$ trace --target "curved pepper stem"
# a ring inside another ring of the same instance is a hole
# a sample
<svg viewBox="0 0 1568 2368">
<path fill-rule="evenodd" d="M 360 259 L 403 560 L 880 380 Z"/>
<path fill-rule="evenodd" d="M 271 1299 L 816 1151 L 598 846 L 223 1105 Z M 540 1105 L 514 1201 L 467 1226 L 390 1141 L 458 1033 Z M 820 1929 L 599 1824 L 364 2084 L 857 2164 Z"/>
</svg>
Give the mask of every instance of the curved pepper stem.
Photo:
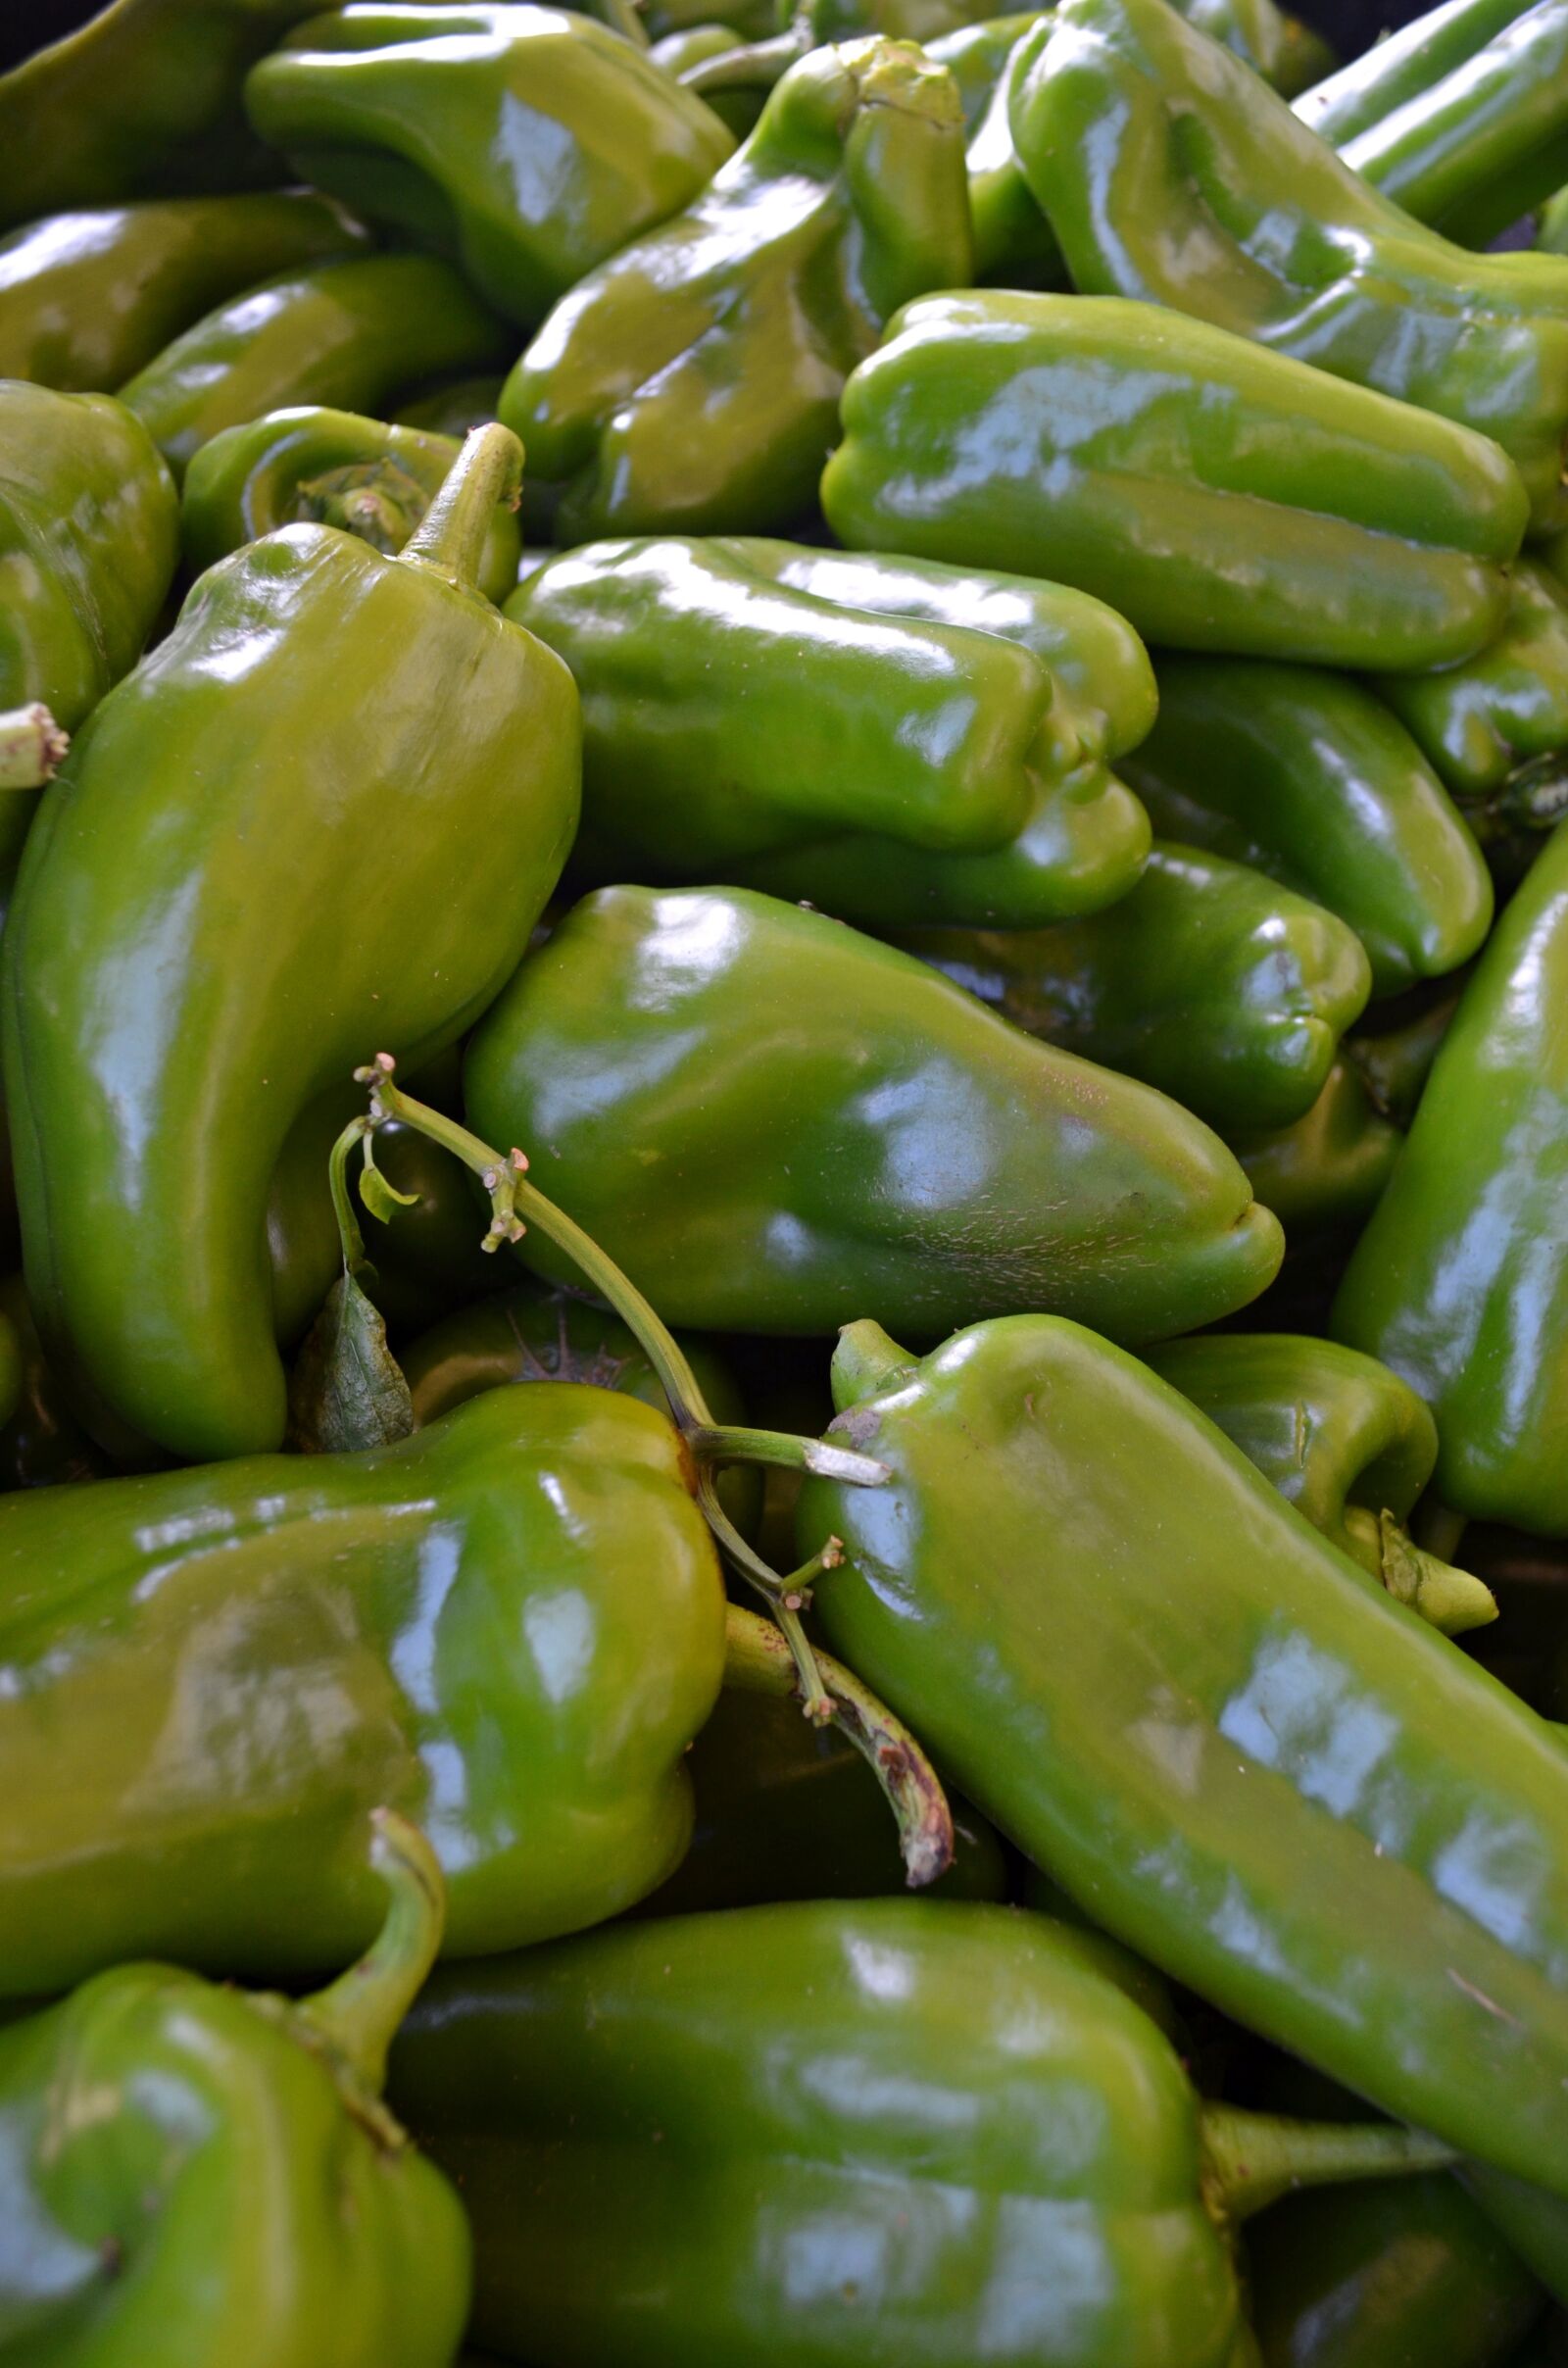
<svg viewBox="0 0 1568 2368">
<path fill-rule="evenodd" d="M 0 792 L 33 790 L 48 784 L 71 746 L 68 734 L 57 725 L 47 707 L 35 703 L 21 709 L 0 713 Z"/>
<path fill-rule="evenodd" d="M 1364 2179 L 1382 2179 L 1446 2168 L 1459 2159 L 1454 2149 L 1429 2135 L 1396 2125 L 1299 2122 L 1206 2102 L 1200 2108 L 1200 2179 L 1205 2205 L 1217 2220 L 1233 2223 L 1245 2220 L 1296 2189 Z"/>
<path fill-rule="evenodd" d="M 458 588 L 477 594 L 478 571 L 496 507 L 504 502 L 515 510 L 520 501 L 524 447 L 511 429 L 495 421 L 470 431 L 446 478 L 396 562 L 435 572 Z"/>
<path fill-rule="evenodd" d="M 871 1766 L 894 1813 L 908 1886 L 917 1889 L 935 1881 L 953 1864 L 954 1819 L 939 1778 L 915 1738 L 849 1669 L 828 1654 L 817 1652 L 816 1664 L 830 1700 L 832 1723 L 855 1745 Z M 800 1700 L 803 1692 L 787 1642 L 773 1623 L 737 1605 L 728 1606 L 724 1683 L 730 1690 Z M 824 1552 L 841 1552 L 835 1539 Z"/>
<path fill-rule="evenodd" d="M 446 1896 L 444 1877 L 432 1848 L 420 1830 L 388 1807 L 372 1810 L 371 1865 L 387 1886 L 390 1899 L 381 1931 L 365 1955 L 326 1989 L 299 2003 L 291 2019 L 323 2042 L 327 2050 L 371 2097 L 379 2097 L 385 2082 L 388 2054 L 396 2033 L 436 1959 L 444 1930 Z"/>
<path fill-rule="evenodd" d="M 1376 1518 L 1363 1508 L 1347 1507 L 1346 1525 L 1359 1533 L 1364 1529 L 1387 1592 L 1446 1635 L 1458 1636 L 1494 1622 L 1499 1615 L 1497 1603 L 1483 1580 L 1416 1545 L 1393 1514 L 1385 1508 Z"/>
<path fill-rule="evenodd" d="M 425 488 L 396 461 L 385 456 L 379 460 L 343 466 L 299 483 L 294 514 L 303 520 L 318 522 L 349 532 L 389 557 L 401 551 L 429 512 L 430 500 Z"/>
</svg>

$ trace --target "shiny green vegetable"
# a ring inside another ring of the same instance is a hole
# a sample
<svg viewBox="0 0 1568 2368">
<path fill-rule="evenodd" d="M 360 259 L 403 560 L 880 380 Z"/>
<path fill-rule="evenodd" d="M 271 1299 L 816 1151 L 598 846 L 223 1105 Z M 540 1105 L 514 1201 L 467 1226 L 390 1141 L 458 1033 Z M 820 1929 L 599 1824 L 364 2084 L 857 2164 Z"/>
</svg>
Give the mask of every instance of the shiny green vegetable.
<svg viewBox="0 0 1568 2368">
<path fill-rule="evenodd" d="M 500 415 L 524 439 L 530 470 L 561 487 L 559 542 L 616 532 L 786 530 L 808 507 L 836 431 L 838 399 L 847 374 L 873 347 L 889 315 L 922 288 L 966 282 L 972 266 L 960 112 L 950 77 L 910 45 L 868 40 L 816 50 L 779 82 L 751 137 L 691 206 L 580 280 L 546 321 L 508 380 Z"/>
<path fill-rule="evenodd" d="M 1516 472 L 1486 438 L 1171 311 L 1114 300 L 981 291 L 931 296 L 906 306 L 844 390 L 844 438 L 821 481 L 822 510 L 842 543 L 1068 581 L 1116 607 L 1148 640 L 1175 647 L 1381 668 L 1439 666 L 1469 657 L 1496 632 L 1507 608 L 1505 565 L 1519 547 L 1528 507 Z"/>
<path fill-rule="evenodd" d="M 399 398 L 443 373 L 500 363 L 508 347 L 507 329 L 477 300 L 451 267 L 430 257 L 388 255 L 333 263 L 275 278 L 221 305 L 184 332 L 122 388 L 123 401 L 143 420 L 176 475 L 182 475 L 199 447 L 220 431 L 286 406 L 317 405 L 385 417 Z"/>
<path fill-rule="evenodd" d="M 1354 1061 L 1344 1055 L 1334 1062 L 1316 1101 L 1300 1118 L 1280 1128 L 1238 1128 L 1228 1132 L 1227 1143 L 1247 1175 L 1255 1197 L 1278 1215 L 1290 1241 L 1360 1224 L 1376 1205 L 1389 1181 L 1403 1139 L 1400 1129 L 1379 1110 Z"/>
<path fill-rule="evenodd" d="M 839 1538 L 847 1557 L 815 1590 L 827 1639 L 917 1730 L 966 1795 L 1110 1933 L 1221 2009 L 1396 2114 L 1568 2197 L 1568 1757 L 1554 1732 L 1316 1532 L 1196 1407 L 1120 1349 L 1061 1318 L 1030 1314 L 968 1327 L 918 1362 L 869 1320 L 847 1328 L 834 1360 L 835 1440 L 893 1467 L 889 1485 L 858 1492 L 809 1478 L 800 1496 L 800 1550 Z"/>
<path fill-rule="evenodd" d="M 1232 1128 L 1285 1125 L 1304 1115 L 1323 1088 L 1341 1037 L 1365 1005 L 1371 974 L 1363 948 L 1343 922 L 1247 867 L 1163 841 L 1156 842 L 1137 885 L 1103 913 L 1039 931 L 929 929 L 899 941 L 1027 1032 L 1161 1089 L 1224 1134 Z"/>
<path fill-rule="evenodd" d="M 922 963 L 814 913 L 746 891 L 667 892 L 623 887 L 590 896 L 519 971 L 469 1039 L 464 1083 L 469 1120 L 491 1145 L 520 1148 L 543 1166 L 556 1193 L 672 1322 L 758 1332 L 826 1332 L 871 1304 L 929 1334 L 981 1307 L 1059 1305 L 1129 1340 L 1182 1333 L 1249 1301 L 1273 1277 L 1281 1252 L 1278 1229 L 1215 1136 L 1163 1096 L 1027 1038 Z M 534 1229 L 521 1246 L 526 1261 L 554 1279 L 571 1270 Z"/>
<path fill-rule="evenodd" d="M 1375 687 L 1419 743 L 1425 756 L 1456 798 L 1499 809 L 1499 818 L 1543 801 L 1561 811 L 1568 767 L 1568 589 L 1548 567 L 1522 556 L 1513 569 L 1509 612 L 1499 634 L 1477 657 L 1438 674 L 1382 676 Z"/>
<path fill-rule="evenodd" d="M 446 380 L 422 396 L 399 406 L 393 416 L 395 423 L 410 426 L 425 432 L 452 435 L 460 439 L 476 426 L 486 424 L 496 418 L 503 381 L 499 376 L 480 375 Z"/>
<path fill-rule="evenodd" d="M 1465 2181 L 1495 2228 L 1499 2230 L 1516 2255 L 1531 2268 L 1557 2300 L 1568 2304 L 1568 2204 L 1558 2197 L 1500 2173 L 1472 2165 L 1465 2171 Z"/>
<path fill-rule="evenodd" d="M 1021 173 L 1013 150 L 1006 109 L 1007 71 L 1019 39 L 1039 19 L 1035 12 L 992 19 L 926 42 L 926 53 L 954 75 L 964 117 L 976 283 L 1023 287 L 1061 288 L 1068 284 L 1058 247 Z"/>
<path fill-rule="evenodd" d="M 578 12 L 527 5 L 378 5 L 371 0 L 313 18 L 249 74 L 245 100 L 253 126 L 301 173 L 376 222 L 449 255 L 480 296 L 511 321 L 532 327 L 577 281 L 620 247 L 694 200 L 734 145 L 714 114 L 672 82 L 631 42 Z"/>
<path fill-rule="evenodd" d="M 0 2341 L 18 2362 L 142 2360 L 181 2368 L 242 2358 L 249 2368 L 447 2368 L 467 2313 L 471 2249 L 463 2207 L 446 2179 L 416 2153 L 380 2097 L 391 2037 L 435 1957 L 443 1922 L 441 1873 L 420 1834 L 378 1808 L 369 1864 L 390 1896 L 382 1929 L 366 1955 L 327 1989 L 302 2000 L 215 1987 L 165 1964 L 127 1964 L 100 1974 L 61 2003 L 0 2030 L 0 2173 L 7 2198 L 7 2243 L 0 2249 Z"/>
</svg>

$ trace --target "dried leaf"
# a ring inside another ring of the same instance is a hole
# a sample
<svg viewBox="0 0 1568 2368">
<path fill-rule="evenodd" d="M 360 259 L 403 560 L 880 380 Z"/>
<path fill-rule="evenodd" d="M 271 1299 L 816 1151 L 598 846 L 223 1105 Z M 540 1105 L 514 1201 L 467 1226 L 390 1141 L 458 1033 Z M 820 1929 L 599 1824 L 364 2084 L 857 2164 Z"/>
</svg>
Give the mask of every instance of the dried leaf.
<svg viewBox="0 0 1568 2368">
<path fill-rule="evenodd" d="M 289 1384 L 289 1444 L 302 1454 L 342 1453 L 393 1443 L 416 1429 L 409 1385 L 389 1347 L 382 1316 L 351 1273 L 338 1277 L 301 1349 Z"/>
</svg>

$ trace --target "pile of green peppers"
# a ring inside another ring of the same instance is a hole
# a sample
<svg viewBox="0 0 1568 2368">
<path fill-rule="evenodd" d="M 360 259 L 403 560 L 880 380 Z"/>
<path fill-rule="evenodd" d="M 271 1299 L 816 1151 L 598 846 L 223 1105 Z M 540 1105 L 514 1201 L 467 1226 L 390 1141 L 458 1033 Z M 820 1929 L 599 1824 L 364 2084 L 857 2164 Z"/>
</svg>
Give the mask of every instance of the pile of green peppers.
<svg viewBox="0 0 1568 2368">
<path fill-rule="evenodd" d="M 0 2365 L 32 2368 L 1561 2368 L 1568 2362 L 1568 0 L 1447 0 L 1345 63 L 1275 0 L 1069 0 L 1002 17 L 951 0 L 117 0 L 0 74 Z"/>
</svg>

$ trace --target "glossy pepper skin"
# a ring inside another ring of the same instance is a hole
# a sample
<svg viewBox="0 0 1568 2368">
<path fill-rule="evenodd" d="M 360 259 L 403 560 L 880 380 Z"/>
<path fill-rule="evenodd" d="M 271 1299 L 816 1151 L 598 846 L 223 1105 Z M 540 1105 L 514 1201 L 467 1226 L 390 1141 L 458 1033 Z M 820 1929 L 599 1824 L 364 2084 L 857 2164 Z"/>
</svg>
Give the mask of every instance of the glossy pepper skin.
<svg viewBox="0 0 1568 2368">
<path fill-rule="evenodd" d="M 277 163 L 248 133 L 239 102 L 245 72 L 288 27 L 310 13 L 308 0 L 112 0 L 86 23 L 0 77 L 0 151 L 7 163 L 0 202 L 0 226 L 8 228 L 68 207 L 115 204 L 127 199 L 263 187 L 281 178 Z"/>
<path fill-rule="evenodd" d="M 308 193 L 277 191 L 217 197 L 157 200 L 51 215 L 0 239 L 0 377 L 25 378 L 66 391 L 115 390 L 212 307 L 270 275 L 352 252 L 368 243 L 364 230 L 327 200 Z"/>
<path fill-rule="evenodd" d="M 489 1392 L 395 1446 L 349 1455 L 271 1457 L 0 1498 L 0 1632 L 20 1685 L 0 1707 L 0 1748 L 17 1780 L 0 1836 L 0 1996 L 54 1991 L 131 1954 L 157 1952 L 205 1969 L 279 1976 L 349 1958 L 375 1928 L 373 1894 L 362 1867 L 362 1818 L 380 1800 L 423 1823 L 448 1880 L 447 1952 L 461 1955 L 521 1945 L 611 1916 L 663 1880 L 683 1854 L 693 1814 L 682 1755 L 717 1697 L 724 1651 L 724 1593 L 684 1451 L 669 1420 L 622 1394 L 564 1384 Z"/>
<path fill-rule="evenodd" d="M 1480 948 L 1493 917 L 1493 885 L 1478 847 L 1411 735 L 1367 687 L 1320 667 L 1169 656 L 1158 662 L 1159 709 L 1154 725 L 1126 767 L 1159 831 L 1256 866 L 1336 913 L 1360 939 L 1371 961 L 1375 994 L 1388 995 L 1457 967 Z"/>
<path fill-rule="evenodd" d="M 1223 1435 L 1160 1378 L 1104 1340 L 1055 1316 L 1028 1315 L 969 1327 L 918 1363 L 870 1321 L 849 1327 L 834 1359 L 835 1438 L 893 1466 L 890 1485 L 860 1492 L 808 1479 L 799 1502 L 798 1542 L 805 1553 L 836 1534 L 848 1558 L 816 1588 L 816 1609 L 832 1648 L 907 1719 L 962 1791 L 1110 1933 L 1229 2014 L 1402 2118 L 1568 2196 L 1568 2127 L 1560 2103 L 1568 2047 L 1568 1757 L 1552 1730 L 1310 1527 Z"/>
<path fill-rule="evenodd" d="M 1224 2117 L 1198 2104 L 1170 2042 L 1123 1991 L 1125 1956 L 1094 1935 L 1016 1910 L 977 1904 L 893 1900 L 781 1905 L 621 1927 L 566 1946 L 436 1977 L 405 2028 L 393 2058 L 392 2093 L 423 2144 L 460 2179 L 475 2232 L 475 2337 L 515 2356 L 547 2356 L 567 2368 L 850 2367 L 918 2359 L 924 2368 L 1242 2368 L 1256 2357 L 1244 2339 L 1230 2235 L 1235 2199 L 1214 2143 Z M 1287 2154 L 1300 2133 L 1267 2123 Z"/>
<path fill-rule="evenodd" d="M 1363 177 L 1419 221 L 1469 246 L 1482 247 L 1568 180 L 1568 117 L 1562 97 L 1568 49 L 1568 15 L 1557 0 L 1522 7 L 1519 0 L 1449 0 L 1369 49 L 1364 56 L 1298 98 L 1295 111 Z"/>
<path fill-rule="evenodd" d="M 1568 589 L 1547 567 L 1522 555 L 1512 572 L 1509 612 L 1499 635 L 1472 660 L 1435 675 L 1379 676 L 1376 688 L 1420 745 L 1425 756 L 1456 799 L 1487 802 L 1508 791 L 1519 768 L 1534 760 L 1559 758 L 1568 747 Z"/>
<path fill-rule="evenodd" d="M 1006 74 L 1020 37 L 1038 22 L 1038 12 L 989 19 L 925 43 L 927 54 L 953 74 L 963 110 L 976 283 L 1053 289 L 1069 284 L 1058 246 L 1024 178 L 1013 149 L 1006 109 Z"/>
<path fill-rule="evenodd" d="M 967 280 L 971 255 L 961 116 L 950 77 L 912 46 L 872 39 L 813 51 L 781 79 L 749 140 L 688 208 L 583 278 L 550 315 L 508 380 L 499 416 L 524 439 L 530 471 L 562 486 L 558 541 L 616 533 L 786 529 L 808 507 L 836 427 L 838 399 L 848 372 L 872 349 L 889 315 L 920 289 Z"/>
<path fill-rule="evenodd" d="M 1568 1240 L 1563 1182 L 1568 1164 L 1568 829 L 1559 824 L 1506 908 L 1475 970 L 1436 1060 L 1389 1189 L 1355 1251 L 1335 1304 L 1334 1331 L 1400 1372 L 1432 1408 L 1442 1441 L 1435 1487 L 1452 1509 L 1546 1535 L 1568 1535 Z"/>
<path fill-rule="evenodd" d="M 1360 944 L 1342 922 L 1248 867 L 1166 842 L 1155 842 L 1138 884 L 1105 912 L 1042 931 L 931 929 L 906 936 L 902 944 L 1026 1031 L 1160 1089 L 1223 1133 L 1237 1125 L 1286 1124 L 1301 1116 L 1322 1090 L 1342 1034 L 1364 1008 L 1371 971 Z"/>
<path fill-rule="evenodd" d="M 1458 1634 L 1496 1618 L 1496 1607 L 1480 1582 L 1417 1549 L 1401 1528 L 1431 1477 L 1438 1454 L 1437 1430 L 1429 1410 L 1401 1379 L 1374 1359 L 1332 1341 L 1298 1335 L 1237 1333 L 1173 1342 L 1149 1353 L 1150 1367 L 1200 1409 L 1310 1523 L 1380 1584 L 1447 1634 Z"/>
<path fill-rule="evenodd" d="M 1179 648 L 1363 666 L 1433 666 L 1470 657 L 1501 624 L 1508 595 L 1503 567 L 1519 547 L 1528 506 L 1516 472 L 1485 438 L 1165 309 L 1111 300 L 982 290 L 925 297 L 893 319 L 881 349 L 849 379 L 842 406 L 845 438 L 822 476 L 821 505 L 840 542 L 1066 581 L 1110 603 L 1149 640 Z"/>
<path fill-rule="evenodd" d="M 301 2001 L 213 1986 L 168 1964 L 123 1964 L 85 1983 L 64 2001 L 0 2030 L 0 2159 L 8 2200 L 8 2244 L 0 2260 L 0 2325 L 18 2361 L 145 2360 L 179 2368 L 242 2359 L 255 2368 L 448 2368 L 467 2313 L 471 2248 L 462 2204 L 444 2177 L 416 2151 L 379 2097 L 391 2031 L 428 1969 L 440 1931 L 440 1875 L 420 1836 L 381 1812 L 371 1859 L 393 1891 L 385 1927 L 368 1956 L 323 1993 Z"/>
<path fill-rule="evenodd" d="M 1250 2309 L 1265 2368 L 1500 2368 L 1543 2306 L 1538 2285 L 1451 2176 L 1432 2173 L 1423 2178 L 1288 2197 L 1260 2217 L 1247 2240 Z"/>
<path fill-rule="evenodd" d="M 444 373 L 497 364 L 506 354 L 508 333 L 447 264 L 430 257 L 403 254 L 351 259 L 277 277 L 216 308 L 172 342 L 122 389 L 124 402 L 142 419 L 178 478 L 199 448 L 218 432 L 286 406 L 318 405 L 384 417 L 400 396 Z"/>
<path fill-rule="evenodd" d="M 1249 1178 L 1256 1198 L 1276 1213 L 1293 1245 L 1298 1236 L 1333 1232 L 1362 1222 L 1387 1187 L 1403 1139 L 1400 1128 L 1379 1110 L 1354 1061 L 1344 1056 L 1334 1062 L 1316 1101 L 1299 1119 L 1279 1128 L 1237 1127 L 1228 1132 L 1228 1145 Z"/>
<path fill-rule="evenodd" d="M 1021 165 L 1082 293 L 1162 303 L 1359 385 L 1418 405 L 1494 440 L 1518 465 L 1538 532 L 1563 521 L 1562 456 L 1568 429 L 1568 271 L 1540 255 L 1474 255 L 1425 228 L 1360 178 L 1240 63 L 1159 0 L 1063 0 L 1051 24 L 1021 45 L 1010 81 L 1010 123 Z"/>
<path fill-rule="evenodd" d="M 534 327 L 568 289 L 614 251 L 690 203 L 733 150 L 733 140 L 712 112 L 662 74 L 639 48 L 580 13 L 528 5 L 351 6 L 314 18 L 251 73 L 245 94 L 252 123 L 307 179 L 341 198 L 366 218 L 449 255 L 481 297 L 512 321 Z"/>
<path fill-rule="evenodd" d="M 551 562 L 520 584 L 505 613 L 548 642 L 573 670 L 584 710 L 584 822 L 574 858 L 578 873 L 603 880 L 729 878 L 751 857 L 786 848 L 789 868 L 816 862 L 822 905 L 833 907 L 834 847 L 849 835 L 912 850 L 940 878 L 945 858 L 972 866 L 1022 836 L 1054 841 L 1057 903 L 1106 902 L 1132 885 L 1148 844 L 1140 809 L 1105 766 L 1106 753 L 1148 726 L 1153 708 L 1152 670 L 1131 630 L 1081 595 L 1014 579 L 952 578 L 914 565 L 749 538 L 663 538 L 592 544 Z"/>
<path fill-rule="evenodd" d="M 1213 1135 L 1162 1096 L 1026 1038 L 922 963 L 809 912 L 745 891 L 668 892 L 621 887 L 587 898 L 515 977 L 470 1038 L 464 1078 L 468 1119 L 487 1142 L 523 1148 L 563 1203 L 673 1322 L 756 1332 L 830 1332 L 857 1304 L 900 1308 L 910 1328 L 937 1333 L 979 1306 L 1064 1305 L 1127 1339 L 1182 1332 L 1254 1297 L 1278 1267 L 1279 1232 Z M 561 1278 L 561 1258 L 532 1231 L 521 1253 L 538 1271 Z"/>
<path fill-rule="evenodd" d="M 415 537 L 396 560 L 330 526 L 293 525 L 245 548 L 201 578 L 172 632 L 80 734 L 33 833 L 5 938 L 5 1060 L 29 1289 L 44 1339 L 97 1428 L 134 1453 L 134 1435 L 189 1458 L 262 1452 L 280 1444 L 285 1413 L 264 1236 L 269 1184 L 292 1126 L 373 1045 L 417 1062 L 463 1033 L 514 968 L 562 866 L 576 821 L 580 763 L 575 689 L 555 655 L 496 615 L 471 582 L 497 499 L 515 472 L 515 440 L 496 425 L 472 438 Z"/>
<path fill-rule="evenodd" d="M 346 412 L 304 406 L 267 414 L 254 420 L 220 431 L 196 452 L 181 492 L 181 536 L 186 565 L 197 575 L 245 544 L 286 525 L 318 521 L 356 535 L 389 557 L 401 551 L 425 515 L 459 455 L 461 440 Z M 515 584 L 521 550 L 520 533 L 513 510 L 502 502 L 490 526 L 476 578 L 479 591 L 499 606 Z"/>
</svg>

